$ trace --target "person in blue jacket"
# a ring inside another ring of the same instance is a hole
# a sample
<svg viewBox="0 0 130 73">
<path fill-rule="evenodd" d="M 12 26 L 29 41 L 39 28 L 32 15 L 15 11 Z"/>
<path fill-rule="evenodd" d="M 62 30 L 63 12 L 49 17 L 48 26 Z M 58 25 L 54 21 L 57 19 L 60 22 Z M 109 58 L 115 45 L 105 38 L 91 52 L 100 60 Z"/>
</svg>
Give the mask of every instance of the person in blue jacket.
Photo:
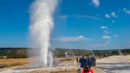
<svg viewBox="0 0 130 73">
<path fill-rule="evenodd" d="M 89 67 L 90 69 L 91 67 L 91 61 L 90 63 L 91 58 L 90 56 L 87 60 L 87 64 Z"/>
<path fill-rule="evenodd" d="M 80 67 L 84 68 L 84 67 L 88 66 L 86 64 L 86 60 L 83 55 L 82 57 L 79 62 L 80 62 Z"/>
<path fill-rule="evenodd" d="M 90 67 L 89 66 L 90 64 L 89 59 L 90 58 L 86 57 L 86 66 Z"/>
<path fill-rule="evenodd" d="M 81 69 L 81 73 L 82 73 L 82 72 L 85 66 L 86 67 L 87 66 L 86 61 L 86 60 L 83 55 L 80 60 L 79 59 Z"/>
</svg>

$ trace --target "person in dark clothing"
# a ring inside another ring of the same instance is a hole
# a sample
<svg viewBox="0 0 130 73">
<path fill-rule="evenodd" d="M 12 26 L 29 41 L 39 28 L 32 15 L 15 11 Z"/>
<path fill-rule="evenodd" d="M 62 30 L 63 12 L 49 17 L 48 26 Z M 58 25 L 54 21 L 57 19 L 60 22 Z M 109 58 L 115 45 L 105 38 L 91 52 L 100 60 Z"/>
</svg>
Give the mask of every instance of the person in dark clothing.
<svg viewBox="0 0 130 73">
<path fill-rule="evenodd" d="M 79 59 L 79 64 L 80 62 L 81 57 L 82 59 L 82 55 Z"/>
<path fill-rule="evenodd" d="M 80 61 L 80 67 L 84 68 L 85 66 L 86 68 L 86 58 L 85 60 L 84 56 L 80 59 L 79 63 Z"/>
<path fill-rule="evenodd" d="M 90 56 L 87 60 L 87 64 L 89 67 L 90 69 L 91 67 L 91 61 L 90 63 L 91 58 Z"/>
<path fill-rule="evenodd" d="M 91 67 L 97 65 L 95 63 L 95 59 L 93 58 L 90 59 Z"/>
<path fill-rule="evenodd" d="M 86 68 L 86 60 L 83 55 L 80 60 L 79 59 L 81 69 L 81 73 L 82 73 L 82 72 L 84 68 L 85 66 Z"/>
<path fill-rule="evenodd" d="M 79 65 L 79 58 L 77 56 L 76 61 L 78 67 Z"/>
<path fill-rule="evenodd" d="M 93 73 L 95 73 L 96 59 L 93 57 L 92 56 L 90 61 L 91 65 L 91 70 L 93 70 Z"/>
<path fill-rule="evenodd" d="M 77 56 L 76 60 L 78 64 L 79 61 L 79 58 Z"/>
<path fill-rule="evenodd" d="M 89 59 L 90 58 L 86 57 L 86 66 L 89 66 Z"/>
</svg>

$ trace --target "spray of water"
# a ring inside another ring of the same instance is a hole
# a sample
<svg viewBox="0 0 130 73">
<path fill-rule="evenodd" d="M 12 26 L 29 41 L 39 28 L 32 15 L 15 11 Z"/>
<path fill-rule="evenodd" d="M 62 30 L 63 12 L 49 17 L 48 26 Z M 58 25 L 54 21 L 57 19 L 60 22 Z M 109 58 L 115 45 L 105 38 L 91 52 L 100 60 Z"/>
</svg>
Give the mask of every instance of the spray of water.
<svg viewBox="0 0 130 73">
<path fill-rule="evenodd" d="M 68 53 L 66 52 L 64 53 L 66 57 L 68 57 Z"/>
<path fill-rule="evenodd" d="M 123 56 L 123 52 L 122 54 L 121 50 L 118 50 L 119 55 L 122 56 Z"/>
<path fill-rule="evenodd" d="M 33 65 L 38 66 L 44 66 L 48 64 L 52 65 L 53 57 L 53 52 L 52 54 L 51 49 L 52 51 L 51 46 L 49 42 L 50 42 L 50 35 L 54 25 L 53 20 L 53 14 L 55 10 L 57 4 L 57 0 L 35 0 L 32 4 L 30 8 L 30 16 L 31 14 L 30 19 L 30 30 L 32 39 L 31 43 L 32 41 L 32 45 L 31 45 L 33 48 L 31 53 L 30 54 L 31 58 L 31 62 L 33 59 Z"/>
</svg>

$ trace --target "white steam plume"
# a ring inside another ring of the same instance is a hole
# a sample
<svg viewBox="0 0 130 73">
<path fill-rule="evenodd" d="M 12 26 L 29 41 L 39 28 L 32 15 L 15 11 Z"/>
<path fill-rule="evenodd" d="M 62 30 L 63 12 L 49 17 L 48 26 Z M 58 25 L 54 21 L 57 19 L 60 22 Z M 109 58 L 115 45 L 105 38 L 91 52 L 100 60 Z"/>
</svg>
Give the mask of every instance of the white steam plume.
<svg viewBox="0 0 130 73">
<path fill-rule="evenodd" d="M 52 57 L 53 55 L 50 49 L 51 45 L 50 47 L 50 38 L 51 30 L 52 30 L 54 25 L 53 18 L 53 14 L 55 10 L 57 4 L 57 0 L 35 0 L 34 3 L 32 3 L 30 10 L 30 16 L 31 14 L 30 18 L 31 22 L 30 28 L 31 34 L 32 39 L 33 53 L 31 53 L 31 57 L 33 57 L 33 60 L 34 58 L 37 66 L 39 65 L 44 66 L 48 64 L 48 61 L 49 62 L 52 62 L 53 61 L 53 57 Z M 49 59 L 51 60 L 48 60 Z M 52 64 L 50 63 L 49 64 Z"/>
</svg>

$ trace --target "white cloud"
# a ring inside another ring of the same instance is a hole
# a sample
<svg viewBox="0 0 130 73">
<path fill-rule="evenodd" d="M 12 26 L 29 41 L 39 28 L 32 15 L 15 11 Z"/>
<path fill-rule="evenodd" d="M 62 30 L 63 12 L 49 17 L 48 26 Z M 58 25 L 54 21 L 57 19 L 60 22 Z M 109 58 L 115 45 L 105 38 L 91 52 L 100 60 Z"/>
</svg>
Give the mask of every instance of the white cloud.
<svg viewBox="0 0 130 73">
<path fill-rule="evenodd" d="M 100 4 L 100 1 L 98 0 L 92 0 L 92 2 L 96 8 L 98 8 Z"/>
<path fill-rule="evenodd" d="M 110 15 L 108 14 L 105 15 L 106 18 L 110 18 Z"/>
<path fill-rule="evenodd" d="M 128 13 L 130 16 L 130 10 L 126 10 L 126 8 L 124 8 L 122 9 L 126 12 L 124 13 Z"/>
<path fill-rule="evenodd" d="M 106 43 L 102 44 L 98 44 L 93 46 L 97 48 L 99 47 L 103 47 L 106 46 L 110 44 L 110 40 L 109 39 Z"/>
<path fill-rule="evenodd" d="M 118 19 L 118 15 L 115 14 L 115 12 L 111 12 L 111 16 L 113 17 L 117 17 Z"/>
<path fill-rule="evenodd" d="M 118 37 L 120 35 L 114 35 L 114 37 Z"/>
<path fill-rule="evenodd" d="M 104 29 L 106 29 L 102 32 L 106 33 L 110 33 L 107 31 L 108 27 L 107 26 L 103 26 L 99 28 Z"/>
<path fill-rule="evenodd" d="M 106 39 L 110 39 L 112 37 L 110 36 L 103 35 L 103 37 L 101 38 Z"/>
<path fill-rule="evenodd" d="M 77 37 L 61 37 L 54 39 L 55 41 L 62 42 L 73 42 L 86 41 L 90 40 L 90 38 L 87 38 L 81 35 Z"/>
<path fill-rule="evenodd" d="M 109 27 L 103 26 L 99 28 L 103 29 L 107 29 Z"/>
<path fill-rule="evenodd" d="M 112 19 L 112 23 L 115 23 L 114 19 L 113 21 Z"/>
</svg>

